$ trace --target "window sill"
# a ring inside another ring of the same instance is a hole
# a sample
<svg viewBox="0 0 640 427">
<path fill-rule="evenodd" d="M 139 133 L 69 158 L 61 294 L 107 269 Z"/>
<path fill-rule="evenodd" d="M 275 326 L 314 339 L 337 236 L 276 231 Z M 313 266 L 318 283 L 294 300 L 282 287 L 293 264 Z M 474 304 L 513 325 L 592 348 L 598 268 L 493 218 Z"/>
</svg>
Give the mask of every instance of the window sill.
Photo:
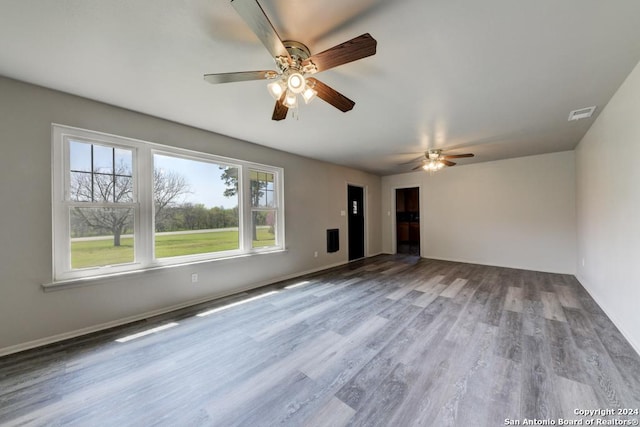
<svg viewBox="0 0 640 427">
<path fill-rule="evenodd" d="M 106 281 L 117 280 L 134 276 L 146 273 L 160 271 L 175 268 L 222 261 L 232 260 L 256 256 L 285 253 L 289 250 L 279 248 L 272 250 L 263 250 L 256 252 L 212 259 L 183 262 L 179 263 L 159 265 L 130 271 L 106 274 L 98 275 L 87 277 L 58 280 L 43 284 L 41 286 L 44 292 L 50 292 L 81 287 L 90 286 L 100 284 Z"/>
</svg>

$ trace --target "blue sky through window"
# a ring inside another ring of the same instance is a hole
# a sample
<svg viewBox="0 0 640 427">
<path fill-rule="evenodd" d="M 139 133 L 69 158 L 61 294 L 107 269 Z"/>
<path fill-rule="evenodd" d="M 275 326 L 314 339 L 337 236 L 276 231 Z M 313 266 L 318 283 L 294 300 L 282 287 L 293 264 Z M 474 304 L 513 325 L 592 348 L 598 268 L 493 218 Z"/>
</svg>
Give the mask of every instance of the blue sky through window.
<svg viewBox="0 0 640 427">
<path fill-rule="evenodd" d="M 204 204 L 206 208 L 217 207 L 232 208 L 238 205 L 237 196 L 227 198 L 223 194 L 227 187 L 221 179 L 222 171 L 218 164 L 157 154 L 154 157 L 154 167 L 163 170 L 172 171 L 183 176 L 189 184 L 190 192 L 182 196 L 178 203 Z M 115 148 L 94 144 L 93 160 L 94 168 L 103 173 L 111 173 L 113 166 L 113 158 L 114 152 L 116 168 L 121 165 L 131 171 L 132 166 L 132 154 L 131 150 Z M 72 140 L 70 144 L 70 169 L 76 171 L 91 171 L 91 144 Z"/>
<path fill-rule="evenodd" d="M 203 204 L 208 208 L 219 206 L 229 209 L 237 206 L 237 196 L 227 198 L 223 194 L 227 187 L 221 179 L 222 171 L 218 164 L 156 154 L 154 157 L 154 167 L 161 170 L 173 171 L 185 177 L 190 187 L 190 193 L 183 196 L 181 201 L 196 204 Z"/>
</svg>

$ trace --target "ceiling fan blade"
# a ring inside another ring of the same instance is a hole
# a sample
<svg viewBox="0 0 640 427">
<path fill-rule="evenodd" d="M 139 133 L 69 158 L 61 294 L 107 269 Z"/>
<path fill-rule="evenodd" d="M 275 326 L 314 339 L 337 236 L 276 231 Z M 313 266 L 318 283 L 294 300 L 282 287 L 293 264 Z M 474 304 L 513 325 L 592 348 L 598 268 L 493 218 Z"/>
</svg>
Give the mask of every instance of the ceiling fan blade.
<svg viewBox="0 0 640 427">
<path fill-rule="evenodd" d="M 448 155 L 443 155 L 442 157 L 446 159 L 461 158 L 475 157 L 474 156 L 474 154 L 468 153 L 466 154 Z"/>
<path fill-rule="evenodd" d="M 422 155 L 409 161 L 404 163 L 399 164 L 402 165 L 407 165 L 415 162 L 419 160 L 424 160 L 426 156 Z"/>
<path fill-rule="evenodd" d="M 229 73 L 204 74 L 205 81 L 214 84 L 235 82 L 268 79 L 273 79 L 279 76 L 278 72 L 271 70 L 263 70 L 261 71 L 233 72 Z"/>
<path fill-rule="evenodd" d="M 231 0 L 232 5 L 245 22 L 256 35 L 274 58 L 281 57 L 287 58 L 290 62 L 291 58 L 282 41 L 257 0 Z"/>
<path fill-rule="evenodd" d="M 286 93 L 283 93 L 278 101 L 276 101 L 272 117 L 272 120 L 279 121 L 285 119 L 287 115 L 288 111 L 288 107 L 286 107 L 283 103 Z"/>
<path fill-rule="evenodd" d="M 307 83 L 311 83 L 313 89 L 317 91 L 317 96 L 340 110 L 344 112 L 351 110 L 356 103 L 325 84 L 314 78 L 311 77 L 307 79 Z"/>
<path fill-rule="evenodd" d="M 313 55 L 302 62 L 302 66 L 310 64 L 315 65 L 315 69 L 310 72 L 319 72 L 344 64 L 370 56 L 374 55 L 376 52 L 377 41 L 368 33 L 362 35 L 317 54 Z"/>
<path fill-rule="evenodd" d="M 447 166 L 453 166 L 457 164 L 455 163 L 445 159 L 440 159 L 439 161 Z"/>
</svg>

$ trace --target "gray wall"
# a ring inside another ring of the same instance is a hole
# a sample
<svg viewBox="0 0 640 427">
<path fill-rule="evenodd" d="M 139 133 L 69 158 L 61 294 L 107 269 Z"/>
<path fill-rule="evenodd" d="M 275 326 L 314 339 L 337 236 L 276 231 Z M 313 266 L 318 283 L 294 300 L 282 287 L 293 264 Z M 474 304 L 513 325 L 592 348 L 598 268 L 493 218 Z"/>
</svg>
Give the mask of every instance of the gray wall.
<svg viewBox="0 0 640 427">
<path fill-rule="evenodd" d="M 573 151 L 450 167 L 433 174 L 419 172 L 383 177 L 382 194 L 383 222 L 383 251 L 394 252 L 394 196 L 395 188 L 419 186 L 421 190 L 421 253 L 422 257 L 560 273 L 575 273 L 576 230 L 575 225 L 575 164 Z"/>
<path fill-rule="evenodd" d="M 638 64 L 601 113 L 576 149 L 577 183 L 578 272 L 577 277 L 640 354 L 640 317 L 638 310 L 640 303 L 640 270 L 638 263 L 640 256 L 640 168 L 637 163 L 640 158 L 640 64 Z"/>
<path fill-rule="evenodd" d="M 346 262 L 346 219 L 340 212 L 346 209 L 346 183 L 365 185 L 368 199 L 366 249 L 368 256 L 381 252 L 380 225 L 380 177 L 359 171 L 308 159 L 81 98 L 0 77 L 0 196 L 0 354 L 10 352 L 138 318 L 142 315 L 254 287 L 282 278 Z M 95 285 L 44 293 L 40 285 L 52 281 L 51 168 L 51 122 L 282 167 L 285 171 L 286 252 L 225 260 L 130 275 L 120 279 L 103 280 Z M 326 254 L 326 228 L 340 228 L 341 250 L 334 254 Z M 199 282 L 193 285 L 190 280 L 191 273 L 199 273 Z M 240 116 L 238 126 L 247 125 Z M 313 258 L 314 251 L 319 251 L 319 258 Z"/>
</svg>

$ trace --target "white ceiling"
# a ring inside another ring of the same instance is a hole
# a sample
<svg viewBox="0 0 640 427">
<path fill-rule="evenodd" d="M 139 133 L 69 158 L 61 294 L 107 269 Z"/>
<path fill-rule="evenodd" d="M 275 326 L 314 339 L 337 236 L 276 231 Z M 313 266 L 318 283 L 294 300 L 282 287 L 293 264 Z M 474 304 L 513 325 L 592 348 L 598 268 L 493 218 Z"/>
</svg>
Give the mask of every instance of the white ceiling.
<svg viewBox="0 0 640 427">
<path fill-rule="evenodd" d="M 567 122 L 569 111 L 597 104 L 596 116 L 640 59 L 640 0 L 307 0 L 258 0 L 281 37 L 305 43 L 314 54 L 368 31 L 378 42 L 377 55 L 317 74 L 317 78 L 357 102 L 353 110 L 345 114 L 318 99 L 299 108 L 299 119 L 271 120 L 274 103 L 263 81 L 210 85 L 203 80 L 203 74 L 275 68 L 271 56 L 226 0 L 0 0 L 0 75 L 34 83 L 286 151 L 382 174 L 411 171 L 412 165 L 400 165 L 429 148 L 445 148 L 452 153 L 475 152 L 475 159 L 460 159 L 460 164 L 574 149 L 594 119 Z"/>
</svg>

